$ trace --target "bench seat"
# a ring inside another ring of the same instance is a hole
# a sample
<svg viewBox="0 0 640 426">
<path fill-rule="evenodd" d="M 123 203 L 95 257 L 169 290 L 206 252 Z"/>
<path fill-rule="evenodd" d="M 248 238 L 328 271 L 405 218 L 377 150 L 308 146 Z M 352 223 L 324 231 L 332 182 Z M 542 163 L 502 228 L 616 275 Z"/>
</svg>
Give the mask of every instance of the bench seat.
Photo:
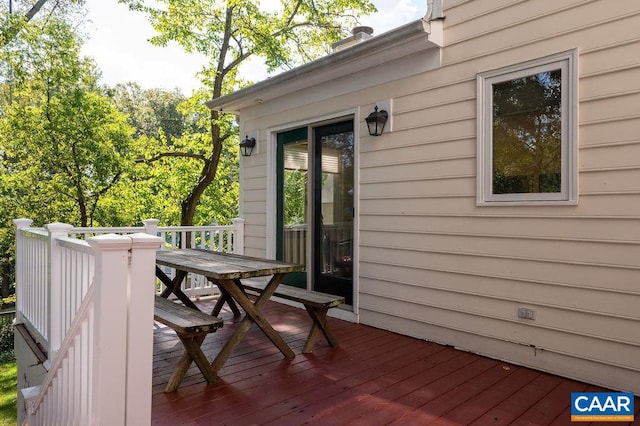
<svg viewBox="0 0 640 426">
<path fill-rule="evenodd" d="M 329 309 L 336 307 L 345 302 L 344 297 L 334 295 L 315 291 L 308 290 L 284 284 L 280 284 L 274 292 L 274 296 L 303 304 L 309 315 L 313 321 L 313 325 L 310 331 L 302 351 L 302 353 L 311 353 L 314 345 L 320 331 L 323 333 L 328 342 L 331 347 L 335 347 L 339 346 L 338 342 L 326 320 L 326 316 Z M 247 279 L 240 282 L 244 290 L 260 294 L 263 292 L 267 284 L 266 281 Z"/>
<path fill-rule="evenodd" d="M 184 377 L 192 361 L 194 361 L 208 382 L 212 383 L 218 380 L 218 376 L 213 370 L 208 360 L 202 351 L 201 346 L 207 334 L 214 332 L 223 325 L 223 320 L 166 299 L 155 295 L 154 317 L 156 321 L 168 326 L 174 330 L 183 344 L 185 351 L 166 387 L 164 392 L 171 392 L 177 389 Z"/>
</svg>

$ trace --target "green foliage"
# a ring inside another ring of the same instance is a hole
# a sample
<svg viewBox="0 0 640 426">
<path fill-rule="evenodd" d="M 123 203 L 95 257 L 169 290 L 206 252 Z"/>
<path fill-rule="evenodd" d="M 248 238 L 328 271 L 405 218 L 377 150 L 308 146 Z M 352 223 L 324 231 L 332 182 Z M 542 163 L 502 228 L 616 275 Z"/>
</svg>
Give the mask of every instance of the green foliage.
<svg viewBox="0 0 640 426">
<path fill-rule="evenodd" d="M 12 322 L 12 318 L 8 316 L 4 317 L 0 317 L 0 363 L 14 358 L 14 328 Z"/>
<path fill-rule="evenodd" d="M 12 284 L 14 228 L 11 220 L 20 217 L 32 218 L 35 226 L 56 221 L 62 221 L 76 225 L 108 225 L 107 220 L 111 220 L 108 202 L 104 207 L 100 204 L 108 197 L 111 189 L 128 174 L 133 165 L 131 146 L 131 129 L 126 122 L 126 118 L 96 84 L 97 74 L 93 62 L 80 56 L 80 42 L 70 25 L 63 20 L 50 17 L 43 21 L 33 21 L 24 25 L 19 36 L 13 39 L 0 53 L 0 195 L 2 199 L 0 206 L 0 273 L 3 295 Z"/>
<path fill-rule="evenodd" d="M 0 309 L 6 309 L 10 308 L 15 307 L 16 300 L 16 296 L 15 294 L 4 298 L 0 298 Z"/>
<path fill-rule="evenodd" d="M 173 139 L 181 137 L 188 129 L 188 117 L 178 111 L 178 106 L 186 99 L 179 90 L 169 91 L 161 89 L 143 89 L 136 83 L 130 82 L 125 84 L 119 84 L 109 90 L 109 94 L 115 102 L 119 110 L 128 116 L 128 122 L 135 130 L 133 137 L 138 138 L 142 136 L 157 139 L 166 138 L 170 145 Z"/>
<path fill-rule="evenodd" d="M 284 225 L 291 225 L 306 223 L 306 207 L 307 181 L 308 170 L 285 170 L 284 179 Z"/>
<path fill-rule="evenodd" d="M 300 0 L 292 2 L 282 1 L 278 8 L 262 8 L 257 0 L 236 0 L 228 2 L 221 2 L 214 0 L 118 0 L 135 10 L 146 12 L 158 34 L 150 40 L 155 45 L 166 45 L 170 42 L 177 42 L 188 52 L 200 52 L 211 59 L 210 72 L 236 72 L 238 64 L 252 56 L 262 57 L 270 71 L 303 63 L 327 53 L 331 43 L 340 39 L 357 23 L 357 16 L 374 12 L 375 8 L 370 1 L 362 0 Z M 230 84 L 227 89 L 234 89 L 236 84 Z"/>
<path fill-rule="evenodd" d="M 16 425 L 17 419 L 17 365 L 15 360 L 8 360 L 0 363 L 0 426 L 5 426 Z"/>
<path fill-rule="evenodd" d="M 164 131 L 157 132 L 158 137 L 153 137 L 154 130 L 143 133 L 133 142 L 138 160 L 129 185 L 121 185 L 117 190 L 127 194 L 119 199 L 135 200 L 140 209 L 137 214 L 137 221 L 150 217 L 157 218 L 164 225 L 177 225 L 181 223 L 181 201 L 185 199 L 200 178 L 200 171 L 210 149 L 209 113 L 204 103 L 207 95 L 203 92 L 198 92 L 191 98 L 177 103 L 175 109 L 184 125 L 180 133 L 176 132 L 171 139 L 164 137 Z M 193 224 L 230 224 L 232 218 L 237 217 L 238 211 L 238 150 L 236 138 L 230 138 L 224 142 L 218 170 L 218 177 L 205 191 L 201 198 Z M 165 122 L 163 114 L 158 114 L 159 122 Z"/>
<path fill-rule="evenodd" d="M 188 52 L 197 52 L 209 58 L 209 64 L 201 71 L 201 81 L 210 91 L 209 99 L 216 99 L 247 84 L 239 76 L 239 67 L 250 58 L 261 58 L 270 71 L 297 65 L 327 53 L 331 42 L 341 39 L 356 22 L 356 15 L 373 12 L 376 8 L 367 0 L 298 0 L 294 2 L 282 1 L 279 8 L 267 10 L 260 7 L 260 2 L 255 0 L 234 0 L 227 2 L 212 0 L 118 0 L 134 10 L 144 12 L 157 32 L 150 42 L 162 46 L 175 41 Z M 171 146 L 171 151 L 164 151 L 168 146 L 156 145 L 157 152 L 144 153 L 146 163 L 169 159 L 178 159 L 171 169 L 181 174 L 181 179 L 172 179 L 179 186 L 185 183 L 188 190 L 181 202 L 181 224 L 193 224 L 202 217 L 202 205 L 196 212 L 196 207 L 209 197 L 215 197 L 225 209 L 228 204 L 229 181 L 226 167 L 231 164 L 226 157 L 231 151 L 230 140 L 237 144 L 237 129 L 231 115 L 212 111 L 209 115 L 210 134 L 196 132 Z M 211 185 L 218 185 L 219 190 L 210 190 Z M 219 182 L 215 182 L 216 177 L 223 175 Z M 184 194 L 179 188 L 174 194 Z M 198 170 L 191 170 L 198 163 Z"/>
<path fill-rule="evenodd" d="M 11 101 L 3 105 L 3 114 L 0 118 L 0 150 L 4 153 L 3 166 L 12 175 L 4 180 L 9 197 L 20 204 L 28 213 L 39 212 L 46 221 L 62 220 L 79 225 L 99 224 L 99 201 L 122 176 L 131 162 L 129 149 L 131 129 L 112 103 L 98 88 L 93 63 L 79 57 L 80 44 L 68 24 L 62 21 L 49 20 L 42 27 L 31 25 L 24 29 L 20 38 L 4 58 L 3 68 L 14 77 L 6 83 L 11 86 Z"/>
<path fill-rule="evenodd" d="M 0 10 L 0 46 L 4 47 L 18 37 L 21 30 L 25 28 L 34 17 L 43 16 L 48 19 L 52 17 L 62 17 L 69 18 L 80 11 L 79 5 L 84 4 L 84 0 L 39 0 L 35 2 L 31 0 L 9 0 L 7 9 Z"/>
</svg>

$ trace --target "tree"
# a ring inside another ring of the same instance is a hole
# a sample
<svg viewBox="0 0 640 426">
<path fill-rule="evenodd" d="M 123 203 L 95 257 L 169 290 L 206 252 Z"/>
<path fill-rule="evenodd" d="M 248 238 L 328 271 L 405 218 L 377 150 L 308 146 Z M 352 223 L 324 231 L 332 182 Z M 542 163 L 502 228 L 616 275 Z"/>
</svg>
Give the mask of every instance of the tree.
<svg viewBox="0 0 640 426">
<path fill-rule="evenodd" d="M 66 7 L 84 3 L 84 0 L 71 0 L 67 1 L 55 0 L 37 0 L 34 5 L 32 2 L 8 0 L 8 13 L 3 20 L 3 24 L 0 28 L 0 46 L 3 47 L 13 40 L 23 27 L 27 24 L 37 15 L 43 10 L 46 10 L 48 14 L 52 15 L 56 12 L 69 13 Z"/>
<path fill-rule="evenodd" d="M 99 89 L 93 63 L 79 56 L 80 44 L 69 25 L 59 20 L 50 20 L 44 26 L 43 34 L 35 26 L 24 32 L 24 43 L 12 70 L 14 90 L 11 103 L 5 106 L 2 129 L 7 146 L 7 159 L 13 163 L 14 173 L 29 173 L 63 202 L 67 201 L 73 203 L 66 210 L 73 209 L 75 214 L 66 216 L 67 221 L 74 217 L 77 224 L 86 226 L 93 222 L 98 202 L 122 175 L 131 160 L 126 158 L 129 154 L 131 129 L 126 123 L 125 118 Z"/>
<path fill-rule="evenodd" d="M 330 42 L 339 40 L 356 22 L 356 15 L 370 13 L 376 10 L 368 0 L 296 0 L 292 2 L 283 1 L 277 10 L 261 10 L 257 0 L 234 0 L 226 2 L 215 0 L 118 0 L 129 5 L 130 9 L 146 13 L 158 34 L 150 40 L 153 44 L 160 45 L 176 42 L 188 52 L 198 52 L 209 58 L 209 64 L 201 73 L 202 81 L 210 91 L 210 99 L 216 99 L 246 84 L 239 75 L 239 67 L 251 58 L 258 57 L 264 59 L 266 68 L 271 71 L 284 67 L 290 67 L 315 58 L 326 53 Z M 210 111 L 210 136 L 206 153 L 198 159 L 201 164 L 198 180 L 181 202 L 181 225 L 192 225 L 202 195 L 215 179 L 224 145 L 237 131 L 231 118 L 216 111 Z M 185 156 L 193 158 L 193 152 L 174 150 L 156 158 Z"/>
<path fill-rule="evenodd" d="M 0 240 L 3 288 L 10 280 L 10 269 L 14 237 L 11 219 L 18 217 L 29 217 L 39 224 L 56 221 L 63 221 L 82 226 L 106 224 L 101 220 L 101 203 L 134 164 L 131 149 L 131 129 L 126 122 L 126 118 L 96 84 L 97 77 L 93 63 L 79 56 L 80 45 L 70 26 L 65 21 L 53 18 L 24 28 L 20 37 L 13 40 L 0 54 L 0 76 L 5 78 L 0 84 L 4 96 L 0 98 L 0 184 L 2 223 Z"/>
<path fill-rule="evenodd" d="M 178 90 L 169 91 L 161 89 L 143 89 L 135 81 L 124 84 L 118 84 L 108 91 L 120 111 L 128 115 L 128 122 L 135 130 L 133 137 L 137 138 L 144 136 L 155 139 L 166 138 L 169 145 L 177 138 L 181 137 L 187 130 L 194 128 L 187 129 L 188 124 L 187 119 L 178 109 L 181 103 L 186 100 L 184 95 Z"/>
<path fill-rule="evenodd" d="M 200 163 L 206 158 L 209 134 L 208 128 L 209 112 L 205 105 L 207 94 L 201 91 L 177 105 L 175 111 L 180 117 L 176 119 L 170 109 L 164 108 L 157 110 L 150 120 L 134 120 L 139 127 L 135 133 L 140 135 L 134 142 L 136 153 L 136 164 L 129 188 L 133 191 L 127 197 L 134 197 L 136 204 L 143 206 L 141 214 L 159 219 L 161 223 L 176 225 L 180 223 L 181 214 L 180 201 L 185 198 L 199 178 Z M 204 191 L 199 208 L 193 221 L 198 224 L 229 223 L 232 218 L 237 216 L 238 202 L 238 173 L 237 166 L 238 146 L 229 139 L 223 145 L 219 165 L 218 178 Z M 171 128 L 177 121 L 182 122 L 181 136 L 169 136 L 169 129 L 166 133 L 162 126 Z M 154 88 L 153 93 L 159 92 Z"/>
</svg>

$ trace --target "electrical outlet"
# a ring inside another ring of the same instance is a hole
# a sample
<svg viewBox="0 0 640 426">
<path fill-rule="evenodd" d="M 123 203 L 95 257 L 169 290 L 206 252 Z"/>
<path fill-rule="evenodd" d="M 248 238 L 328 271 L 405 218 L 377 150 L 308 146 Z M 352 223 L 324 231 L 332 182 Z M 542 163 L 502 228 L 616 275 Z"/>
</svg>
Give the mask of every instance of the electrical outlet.
<svg viewBox="0 0 640 426">
<path fill-rule="evenodd" d="M 535 320 L 535 312 L 534 310 L 522 307 L 518 307 L 518 318 L 526 319 L 531 320 Z"/>
</svg>

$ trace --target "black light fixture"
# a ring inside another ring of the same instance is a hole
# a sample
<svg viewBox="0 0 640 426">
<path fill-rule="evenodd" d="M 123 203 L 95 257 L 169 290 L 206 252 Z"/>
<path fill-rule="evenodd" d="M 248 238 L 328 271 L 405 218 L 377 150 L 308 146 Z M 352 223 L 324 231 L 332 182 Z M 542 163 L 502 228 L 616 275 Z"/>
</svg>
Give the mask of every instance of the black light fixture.
<svg viewBox="0 0 640 426">
<path fill-rule="evenodd" d="M 246 134 L 244 141 L 243 139 L 240 143 L 240 152 L 242 156 L 251 156 L 254 146 L 255 148 L 256 142 L 255 138 L 250 138 Z"/>
<path fill-rule="evenodd" d="M 388 119 L 388 115 L 387 111 L 383 110 L 378 111 L 378 106 L 376 105 L 374 111 L 367 116 L 365 120 L 367 124 L 369 133 L 372 136 L 377 136 L 381 135 L 384 129 L 386 123 Z"/>
</svg>

